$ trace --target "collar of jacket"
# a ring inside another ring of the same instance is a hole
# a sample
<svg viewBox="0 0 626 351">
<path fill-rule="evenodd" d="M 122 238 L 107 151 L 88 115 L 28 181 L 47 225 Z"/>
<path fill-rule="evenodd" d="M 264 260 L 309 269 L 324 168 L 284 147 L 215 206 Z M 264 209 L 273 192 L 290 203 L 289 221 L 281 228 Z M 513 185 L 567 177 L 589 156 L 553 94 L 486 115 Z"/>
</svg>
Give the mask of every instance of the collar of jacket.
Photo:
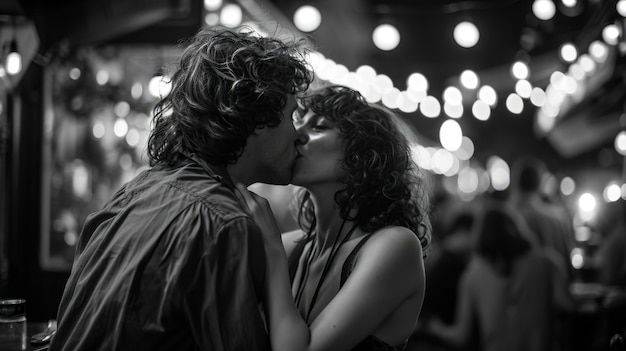
<svg viewBox="0 0 626 351">
<path fill-rule="evenodd" d="M 225 167 L 212 164 L 207 162 L 192 152 L 191 154 L 183 154 L 187 159 L 197 164 L 210 175 L 215 177 L 219 181 L 227 185 L 229 188 L 234 189 L 236 188 L 234 182 L 232 178 Z"/>
</svg>

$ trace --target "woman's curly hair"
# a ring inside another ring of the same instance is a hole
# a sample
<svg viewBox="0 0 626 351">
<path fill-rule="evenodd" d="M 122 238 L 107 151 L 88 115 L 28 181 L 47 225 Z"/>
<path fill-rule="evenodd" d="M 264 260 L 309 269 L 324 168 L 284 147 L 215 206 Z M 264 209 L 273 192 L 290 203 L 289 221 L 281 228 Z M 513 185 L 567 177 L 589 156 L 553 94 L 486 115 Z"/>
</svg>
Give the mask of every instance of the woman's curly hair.
<svg viewBox="0 0 626 351">
<path fill-rule="evenodd" d="M 341 165 L 346 175 L 342 182 L 346 187 L 335 194 L 335 200 L 339 206 L 342 218 L 355 221 L 358 227 L 367 232 L 372 232 L 389 225 L 395 225 L 407 227 L 417 234 L 425 250 L 429 246 L 431 234 L 426 181 L 413 159 L 408 137 L 409 128 L 395 113 L 379 105 L 369 103 L 357 92 L 344 86 L 329 86 L 313 92 L 300 100 L 299 115 L 309 110 L 332 121 L 338 129 L 345 149 L 345 156 Z M 309 193 L 303 190 L 299 196 L 298 223 L 303 230 L 310 232 L 315 221 L 314 209 Z"/>
<path fill-rule="evenodd" d="M 233 163 L 241 154 L 248 138 L 256 128 L 277 126 L 283 118 L 282 112 L 289 94 L 298 94 L 304 92 L 312 81 L 312 75 L 304 59 L 301 42 L 288 43 L 275 38 L 262 37 L 250 30 L 214 27 L 200 31 L 191 39 L 183 53 L 176 71 L 172 76 L 170 93 L 159 101 L 154 109 L 154 127 L 148 141 L 148 150 L 151 166 L 160 163 L 173 164 L 184 154 L 195 153 L 208 162 L 221 165 Z"/>
</svg>

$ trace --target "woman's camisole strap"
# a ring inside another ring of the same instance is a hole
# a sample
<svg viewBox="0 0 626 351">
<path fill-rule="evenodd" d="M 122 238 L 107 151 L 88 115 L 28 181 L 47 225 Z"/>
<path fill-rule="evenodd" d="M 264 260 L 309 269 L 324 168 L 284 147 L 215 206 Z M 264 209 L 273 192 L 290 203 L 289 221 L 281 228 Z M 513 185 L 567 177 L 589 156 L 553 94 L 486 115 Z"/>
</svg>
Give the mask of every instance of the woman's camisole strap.
<svg viewBox="0 0 626 351">
<path fill-rule="evenodd" d="M 380 339 L 374 335 L 368 335 L 362 342 L 352 349 L 352 351 L 401 351 L 405 350 L 407 346 L 407 342 L 397 346 L 393 346 Z M 346 259 L 342 268 L 340 286 L 344 286 L 343 285 L 351 273 L 355 263 L 356 256 L 361 248 L 373 234 L 370 233 L 363 237 L 359 243 L 355 247 Z"/>
<path fill-rule="evenodd" d="M 291 253 L 288 258 L 288 270 L 291 283 L 293 286 L 293 284 L 301 256 L 304 250 L 305 246 L 310 240 L 300 240 L 296 245 Z"/>
<path fill-rule="evenodd" d="M 354 248 L 346 259 L 343 265 L 342 270 L 340 281 L 340 287 L 343 285 L 352 271 L 355 261 L 355 259 L 360 249 L 371 236 L 371 234 L 368 234 L 361 239 L 361 240 Z M 298 242 L 291 253 L 288 258 L 288 267 L 289 275 L 292 285 L 295 278 L 295 275 L 297 271 L 300 259 L 305 247 L 309 240 L 303 240 Z"/>
<path fill-rule="evenodd" d="M 359 250 L 372 235 L 371 233 L 364 236 L 361 240 L 354 248 L 346 259 L 342 268 L 341 276 L 340 281 L 340 286 L 341 288 L 351 273 L 354 266 L 355 260 Z"/>
</svg>

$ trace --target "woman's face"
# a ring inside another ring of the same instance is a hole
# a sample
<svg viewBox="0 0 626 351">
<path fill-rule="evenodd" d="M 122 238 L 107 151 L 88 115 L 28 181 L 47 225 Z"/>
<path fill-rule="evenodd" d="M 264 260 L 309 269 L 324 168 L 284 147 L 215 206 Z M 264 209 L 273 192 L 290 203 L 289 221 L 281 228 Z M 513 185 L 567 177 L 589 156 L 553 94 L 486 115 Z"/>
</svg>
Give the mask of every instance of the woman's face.
<svg viewBox="0 0 626 351">
<path fill-rule="evenodd" d="M 299 154 L 294 165 L 292 183 L 296 185 L 307 187 L 327 183 L 339 183 L 341 176 L 344 171 L 341 168 L 341 162 L 344 157 L 344 150 L 340 133 L 334 122 L 310 110 L 304 116 L 294 119 L 294 125 L 296 129 L 297 137 L 296 148 Z"/>
</svg>

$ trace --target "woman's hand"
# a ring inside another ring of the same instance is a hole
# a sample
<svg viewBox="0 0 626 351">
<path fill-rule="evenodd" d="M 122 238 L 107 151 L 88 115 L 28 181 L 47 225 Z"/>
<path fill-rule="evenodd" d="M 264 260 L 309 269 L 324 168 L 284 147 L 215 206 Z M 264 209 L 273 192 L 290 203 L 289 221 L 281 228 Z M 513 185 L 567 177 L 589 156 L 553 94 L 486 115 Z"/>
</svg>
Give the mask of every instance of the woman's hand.
<svg viewBox="0 0 626 351">
<path fill-rule="evenodd" d="M 271 338 L 272 349 L 277 351 L 286 350 L 305 350 L 310 340 L 310 332 L 308 327 L 301 317 L 295 306 L 292 295 L 288 272 L 286 255 L 282 243 L 280 231 L 268 201 L 260 196 L 250 191 L 242 184 L 237 184 L 237 193 L 247 205 L 250 213 L 261 230 L 265 244 L 266 258 L 266 275 L 263 300 L 265 312 Z"/>
<path fill-rule="evenodd" d="M 281 233 L 274 215 L 268 200 L 250 191 L 242 184 L 237 184 L 237 189 L 240 195 L 246 203 L 250 213 L 255 221 L 261 229 L 266 245 L 269 243 L 283 245 L 280 239 Z"/>
</svg>

